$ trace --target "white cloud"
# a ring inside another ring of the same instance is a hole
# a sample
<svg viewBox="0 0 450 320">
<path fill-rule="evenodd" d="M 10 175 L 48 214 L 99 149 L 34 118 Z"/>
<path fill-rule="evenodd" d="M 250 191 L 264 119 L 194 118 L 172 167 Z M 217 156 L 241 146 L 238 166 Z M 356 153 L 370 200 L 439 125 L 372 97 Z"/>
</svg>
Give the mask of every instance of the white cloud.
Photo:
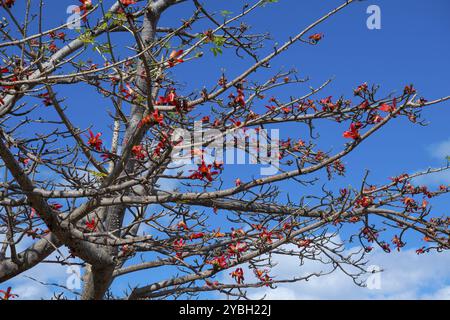
<svg viewBox="0 0 450 320">
<path fill-rule="evenodd" d="M 56 284 L 64 286 L 66 285 L 66 281 L 71 274 L 66 273 L 68 267 L 53 263 L 42 263 L 6 282 L 1 284 L 2 287 L 12 287 L 12 292 L 19 295 L 18 300 L 25 300 L 48 299 L 52 297 L 55 290 L 59 292 L 64 290 L 53 286 L 41 284 L 38 281 L 48 284 Z M 55 260 L 56 255 L 61 255 L 58 253 L 53 253 L 47 260 Z M 61 248 L 62 253 L 67 254 L 67 249 Z"/>
<path fill-rule="evenodd" d="M 429 185 L 436 186 L 442 184 L 450 184 L 450 169 L 445 171 L 427 174 L 425 175 L 419 176 L 413 179 L 413 183 L 417 185 Z M 422 170 L 420 172 L 424 171 L 426 170 Z"/>
<path fill-rule="evenodd" d="M 450 156 L 450 138 L 447 140 L 443 141 L 439 143 L 434 144 L 429 147 L 430 154 L 434 157 L 440 159 L 444 159 L 448 156 Z"/>
<path fill-rule="evenodd" d="M 369 265 L 376 265 L 385 271 L 376 275 L 380 280 L 380 289 L 369 289 L 356 286 L 351 279 L 340 271 L 320 277 L 314 277 L 307 281 L 285 284 L 281 284 L 275 289 L 266 288 L 249 291 L 249 297 L 253 299 L 261 299 L 265 294 L 267 299 L 450 299 L 450 256 L 450 252 L 436 253 L 431 253 L 419 256 L 412 249 L 401 252 L 393 252 L 389 254 L 379 251 L 375 252 L 369 256 Z M 295 275 L 316 271 L 315 266 L 309 262 L 300 267 L 297 258 L 280 255 L 277 259 L 278 264 L 270 274 L 280 279 Z"/>
</svg>

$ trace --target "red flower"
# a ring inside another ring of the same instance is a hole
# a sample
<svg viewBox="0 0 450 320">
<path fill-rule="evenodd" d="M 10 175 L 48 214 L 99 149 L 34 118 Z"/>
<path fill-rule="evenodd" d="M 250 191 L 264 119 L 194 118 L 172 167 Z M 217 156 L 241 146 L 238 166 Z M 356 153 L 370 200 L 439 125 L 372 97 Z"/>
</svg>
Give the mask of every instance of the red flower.
<svg viewBox="0 0 450 320">
<path fill-rule="evenodd" d="M 191 239 L 189 240 L 192 240 L 199 239 L 204 237 L 204 233 L 202 232 L 198 232 L 200 233 L 195 233 L 191 234 L 189 238 Z"/>
<path fill-rule="evenodd" d="M 219 170 L 221 170 L 222 172 L 223 168 L 223 162 L 218 162 L 216 159 L 213 163 L 213 165 L 214 169 Z"/>
<path fill-rule="evenodd" d="M 12 288 L 10 287 L 8 287 L 6 291 L 2 290 L 0 290 L 0 293 L 4 294 L 3 295 L 2 300 L 10 300 L 11 298 L 15 298 L 19 296 L 16 294 L 11 293 Z"/>
<path fill-rule="evenodd" d="M 174 241 L 173 244 L 175 250 L 178 251 L 182 250 L 185 245 L 184 239 L 180 238 L 180 239 Z"/>
<path fill-rule="evenodd" d="M 0 6 L 1 6 L 5 7 L 10 8 L 15 4 L 15 0 L 0 0 Z"/>
<path fill-rule="evenodd" d="M 363 94 L 361 93 L 366 93 L 368 91 L 368 87 L 367 83 L 364 83 L 360 85 L 354 90 L 354 95 L 357 96 Z"/>
<path fill-rule="evenodd" d="M 216 269 L 222 269 L 227 268 L 226 256 L 222 255 L 220 257 L 216 257 L 206 263 L 213 265 L 212 266 Z"/>
<path fill-rule="evenodd" d="M 426 253 L 425 252 L 425 247 L 422 247 L 418 249 L 417 248 L 416 253 L 418 255 Z"/>
<path fill-rule="evenodd" d="M 20 162 L 24 165 L 27 166 L 30 160 L 30 159 L 26 157 L 19 157 L 18 160 Z"/>
<path fill-rule="evenodd" d="M 273 233 L 271 231 L 267 231 L 266 227 L 265 229 L 264 227 L 262 231 L 259 235 L 259 238 L 264 242 L 268 244 L 271 244 L 272 242 L 272 237 Z"/>
<path fill-rule="evenodd" d="M 142 145 L 136 145 L 132 147 L 131 151 L 135 157 L 135 158 L 139 160 L 143 160 L 145 157 L 145 152 Z"/>
<path fill-rule="evenodd" d="M 409 197 L 406 197 L 401 201 L 405 204 L 405 208 L 407 212 L 411 212 L 418 209 L 418 206 L 414 199 Z"/>
<path fill-rule="evenodd" d="M 324 34 L 322 33 L 317 33 L 312 35 L 311 36 L 310 34 L 309 39 L 315 42 L 316 43 L 320 41 L 322 38 L 323 40 Z"/>
<path fill-rule="evenodd" d="M 409 178 L 409 175 L 407 174 L 403 174 L 399 175 L 400 176 L 390 178 L 394 184 L 398 184 L 398 183 L 403 181 Z"/>
<path fill-rule="evenodd" d="M 172 67 L 179 63 L 185 62 L 183 61 L 185 60 L 179 58 L 183 53 L 185 51 L 181 50 L 174 50 L 170 53 L 168 63 L 170 67 Z"/>
<path fill-rule="evenodd" d="M 360 122 L 355 122 L 357 123 L 352 123 L 349 130 L 344 132 L 342 137 L 349 138 L 356 140 L 360 139 L 359 129 L 360 129 L 362 125 Z"/>
<path fill-rule="evenodd" d="M 158 110 L 155 110 L 152 114 L 148 115 L 142 119 L 140 123 L 139 122 L 139 127 L 143 127 L 142 126 L 147 124 L 156 123 L 160 125 L 163 125 L 163 121 L 164 117 L 163 115 L 160 115 Z"/>
<path fill-rule="evenodd" d="M 301 247 L 307 247 L 311 244 L 311 240 L 309 239 L 300 239 L 297 243 L 298 246 Z"/>
<path fill-rule="evenodd" d="M 178 221 L 177 228 L 180 229 L 188 230 L 188 229 L 187 225 L 184 221 L 180 221 L 179 223 Z"/>
<path fill-rule="evenodd" d="M 236 244 L 230 244 L 228 248 L 228 252 L 232 255 L 235 255 L 239 257 L 241 253 L 247 251 L 248 247 L 246 243 L 238 241 Z"/>
<path fill-rule="evenodd" d="M 104 153 L 99 156 L 104 160 L 104 161 L 112 159 L 113 155 L 112 153 Z"/>
<path fill-rule="evenodd" d="M 245 231 L 241 228 L 240 228 L 236 230 L 232 228 L 231 236 L 232 238 L 233 239 L 245 236 Z"/>
<path fill-rule="evenodd" d="M 379 107 L 378 109 L 381 111 L 388 112 L 392 112 L 396 110 L 396 106 L 397 102 L 395 98 L 393 101 L 393 105 L 392 106 L 386 103 L 382 103 Z"/>
<path fill-rule="evenodd" d="M 89 134 L 88 145 L 98 151 L 101 151 L 101 149 L 103 142 L 100 138 L 100 136 L 103 134 L 99 133 L 98 133 L 94 136 L 93 132 L 89 129 Z"/>
<path fill-rule="evenodd" d="M 126 86 L 126 89 L 122 87 L 121 92 L 124 93 L 124 98 L 128 100 L 129 98 L 132 102 L 136 97 L 136 93 L 135 92 L 128 83 L 124 86 Z"/>
<path fill-rule="evenodd" d="M 91 231 L 95 231 L 96 229 L 96 222 L 95 218 L 91 218 L 93 219 L 89 221 L 86 221 L 85 225 L 87 229 Z"/>
<path fill-rule="evenodd" d="M 54 53 L 58 50 L 58 49 L 55 43 L 53 42 L 48 46 L 50 47 L 48 47 L 51 52 Z"/>
<path fill-rule="evenodd" d="M 243 107 L 244 107 L 246 103 L 245 102 L 245 98 L 243 90 L 240 88 L 238 88 L 237 91 L 237 96 L 234 100 L 235 103 Z"/>
<path fill-rule="evenodd" d="M 392 240 L 392 243 L 396 246 L 398 251 L 400 251 L 400 248 L 404 246 L 405 245 L 400 238 L 399 238 L 396 234 Z"/>
<path fill-rule="evenodd" d="M 53 104 L 53 102 L 51 98 L 50 97 L 49 93 L 43 93 L 38 95 L 39 98 L 43 99 L 43 102 L 45 106 L 49 106 Z"/>
<path fill-rule="evenodd" d="M 66 36 L 64 32 L 59 32 L 56 36 L 57 38 L 63 41 L 65 41 L 65 36 Z"/>
<path fill-rule="evenodd" d="M 242 268 L 237 268 L 236 270 L 230 273 L 230 274 L 235 280 L 235 281 L 239 284 L 243 283 L 244 279 L 244 273 Z"/>
<path fill-rule="evenodd" d="M 242 183 L 240 179 L 241 178 L 237 178 L 236 180 L 235 178 L 235 184 L 236 186 L 240 186 Z"/>
<path fill-rule="evenodd" d="M 120 1 L 125 7 L 132 4 L 136 4 L 136 1 L 134 0 L 120 0 Z"/>
<path fill-rule="evenodd" d="M 410 86 L 405 86 L 404 90 L 404 94 L 407 95 L 411 95 L 416 93 L 416 90 L 414 89 L 412 84 L 408 85 Z"/>
<path fill-rule="evenodd" d="M 57 203 L 53 203 L 52 205 L 51 203 L 51 208 L 56 211 L 59 211 L 63 206 L 61 204 Z"/>
<path fill-rule="evenodd" d="M 205 280 L 207 286 L 210 287 L 215 288 L 221 284 L 217 281 L 212 282 L 208 280 Z"/>
<path fill-rule="evenodd" d="M 336 104 L 332 102 L 332 96 L 328 96 L 327 98 L 324 98 L 319 101 L 319 103 L 323 106 L 323 110 L 326 111 L 332 111 L 336 108 L 337 104 L 336 102 Z"/>
<path fill-rule="evenodd" d="M 266 286 L 269 286 L 269 282 L 273 280 L 271 278 L 268 274 L 267 271 L 263 270 L 255 269 L 254 271 L 256 276 L 261 282 L 266 283 Z"/>
<path fill-rule="evenodd" d="M 383 243 L 385 242 L 381 243 L 381 247 L 385 252 L 390 253 L 391 251 L 390 247 L 388 243 Z"/>
<path fill-rule="evenodd" d="M 373 204 L 373 197 L 367 196 L 363 196 L 363 197 L 359 199 L 355 202 L 355 206 L 357 207 L 361 207 L 359 206 L 366 208 Z"/>
<path fill-rule="evenodd" d="M 213 175 L 216 175 L 220 172 L 216 171 L 211 171 L 212 165 L 213 164 L 206 165 L 204 161 L 203 160 L 200 166 L 199 164 L 197 171 L 196 171 L 188 177 L 191 179 L 197 179 L 202 180 L 207 179 L 210 183 L 213 179 Z"/>
<path fill-rule="evenodd" d="M 79 8 L 82 13 L 82 15 L 84 15 L 90 10 L 93 8 L 92 1 L 90 0 L 79 0 L 82 4 Z M 87 22 L 87 18 L 85 15 L 83 18 L 83 21 Z"/>
</svg>

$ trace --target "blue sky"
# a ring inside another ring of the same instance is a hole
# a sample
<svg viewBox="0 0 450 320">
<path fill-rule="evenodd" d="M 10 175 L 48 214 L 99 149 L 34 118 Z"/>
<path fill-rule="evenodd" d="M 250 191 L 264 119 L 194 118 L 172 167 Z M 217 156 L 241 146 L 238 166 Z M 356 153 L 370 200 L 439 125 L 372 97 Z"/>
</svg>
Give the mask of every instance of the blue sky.
<svg viewBox="0 0 450 320">
<path fill-rule="evenodd" d="M 295 68 L 299 71 L 299 76 L 311 78 L 308 84 L 281 90 L 276 94 L 285 98 L 306 93 L 309 85 L 316 86 L 333 76 L 333 83 L 324 90 L 320 97 L 331 95 L 335 97 L 345 96 L 352 99 L 352 89 L 364 82 L 381 85 L 381 93 L 400 92 L 406 84 L 413 83 L 420 95 L 430 100 L 450 94 L 450 63 L 448 57 L 450 42 L 448 35 L 450 28 L 450 3 L 445 0 L 426 1 L 422 0 L 375 0 L 355 3 L 314 30 L 326 34 L 318 46 L 296 45 L 273 61 L 272 69 L 252 76 L 253 80 L 263 81 L 270 72 Z M 347 176 L 327 183 L 330 188 L 358 185 L 366 169 L 370 169 L 370 183 L 383 183 L 390 177 L 406 172 L 414 172 L 432 166 L 441 166 L 445 164 L 445 156 L 450 154 L 450 137 L 448 126 L 450 115 L 450 102 L 428 108 L 423 114 L 429 125 L 425 127 L 420 127 L 402 119 L 396 119 L 345 159 L 348 170 Z M 351 279 L 343 280 L 341 276 L 331 276 L 306 285 L 281 286 L 278 290 L 278 295 L 288 298 L 380 298 L 420 298 L 443 297 L 450 300 L 450 270 L 448 270 L 449 254 L 431 255 L 423 260 L 417 259 L 411 247 L 419 243 L 412 239 L 404 253 L 393 254 L 391 259 L 381 252 L 373 253 L 373 263 L 382 265 L 386 270 L 382 276 L 385 280 L 381 290 L 374 292 L 361 291 L 352 288 Z M 273 40 L 269 40 L 261 55 L 270 51 L 274 43 L 280 44 L 343 1 L 291 0 L 281 0 L 254 13 L 246 20 L 254 32 L 270 32 Z M 249 60 L 236 58 L 232 53 L 227 53 L 216 59 L 206 50 L 203 63 L 183 64 L 173 70 L 175 78 L 186 85 L 181 91 L 186 93 L 210 86 L 220 77 L 221 69 L 225 68 L 229 79 L 248 68 Z M 94 94 L 79 96 L 77 87 L 61 88 L 58 92 L 65 97 L 69 112 L 79 127 L 95 124 L 95 130 L 106 131 L 108 122 L 99 123 L 95 120 L 105 118 L 105 110 L 112 108 Z M 346 141 L 341 136 L 347 125 L 336 126 L 329 123 L 320 123 L 317 127 L 321 134 L 319 145 L 326 150 L 340 150 Z M 57 17 L 48 20 L 44 29 L 65 21 L 65 8 L 76 1 L 53 1 L 47 12 L 48 16 Z M 161 20 L 160 26 L 171 25 L 192 10 L 192 3 L 186 3 L 169 10 Z M 366 27 L 367 7 L 374 4 L 381 8 L 381 30 L 370 30 Z M 256 169 L 245 166 L 233 166 L 229 173 L 225 172 L 226 181 L 230 183 L 237 177 L 244 179 L 256 173 Z M 238 12 L 241 1 L 220 1 L 205 3 L 207 9 Z M 6 283 L 33 289 L 31 296 L 47 295 L 50 291 L 21 278 Z M 308 137 L 305 128 L 292 125 L 279 129 L 282 137 Z M 40 268 L 30 271 L 36 278 L 43 277 L 48 281 L 64 281 L 67 276 L 63 270 L 54 271 L 55 277 L 50 277 Z M 450 173 L 422 179 L 421 183 L 434 185 L 450 183 Z M 301 193 L 318 191 L 320 187 L 304 190 L 293 184 L 285 184 L 282 188 L 294 198 Z M 433 200 L 432 205 L 439 212 L 448 214 L 448 196 Z M 143 284 L 162 275 L 140 273 L 132 278 L 130 282 Z M 411 277 L 403 277 L 394 281 L 410 265 L 424 272 L 411 272 Z M 115 284 L 116 289 L 128 283 L 128 278 Z M 22 4 L 18 3 L 15 9 L 19 11 Z M 123 55 L 128 53 L 123 49 Z"/>
</svg>

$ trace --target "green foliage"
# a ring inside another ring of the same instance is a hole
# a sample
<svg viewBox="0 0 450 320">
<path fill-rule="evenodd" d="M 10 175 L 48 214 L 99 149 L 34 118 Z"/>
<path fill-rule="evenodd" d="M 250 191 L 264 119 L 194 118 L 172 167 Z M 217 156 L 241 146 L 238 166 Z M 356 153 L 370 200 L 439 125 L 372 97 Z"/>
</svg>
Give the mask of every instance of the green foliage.
<svg viewBox="0 0 450 320">
<path fill-rule="evenodd" d="M 234 13 L 233 12 L 226 10 L 222 10 L 221 13 L 221 15 L 225 17 L 230 15 Z"/>
<path fill-rule="evenodd" d="M 216 56 L 223 53 L 222 48 L 225 42 L 225 37 L 221 36 L 214 36 L 212 40 L 212 42 L 214 45 L 215 46 L 210 49 L 213 53 L 215 57 Z"/>
<path fill-rule="evenodd" d="M 276 3 L 280 0 L 266 0 L 260 5 L 265 6 L 267 4 L 272 3 Z"/>
<path fill-rule="evenodd" d="M 87 31 L 78 38 L 86 45 L 90 44 L 94 44 L 95 40 L 95 38 L 90 30 Z"/>
</svg>

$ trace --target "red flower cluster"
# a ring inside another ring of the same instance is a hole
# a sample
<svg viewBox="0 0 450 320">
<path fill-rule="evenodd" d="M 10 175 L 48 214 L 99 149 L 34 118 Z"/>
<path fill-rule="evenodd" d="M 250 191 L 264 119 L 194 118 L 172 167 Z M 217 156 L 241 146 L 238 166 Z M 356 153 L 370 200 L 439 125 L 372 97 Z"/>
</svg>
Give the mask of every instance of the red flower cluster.
<svg viewBox="0 0 450 320">
<path fill-rule="evenodd" d="M 350 139 L 356 140 L 360 139 L 360 135 L 359 130 L 362 126 L 361 122 L 351 123 L 349 130 L 344 132 L 343 135 L 343 137 L 348 138 L 352 138 Z"/>
<path fill-rule="evenodd" d="M 129 5 L 136 4 L 136 1 L 134 0 L 120 0 L 121 3 L 126 7 Z"/>
<path fill-rule="evenodd" d="M 374 198 L 370 196 L 364 196 L 355 201 L 355 207 L 362 207 L 366 208 L 373 204 Z"/>
<path fill-rule="evenodd" d="M 52 32 L 49 33 L 49 36 L 53 39 L 58 39 L 64 41 L 65 41 L 66 34 L 63 32 L 56 33 L 52 31 Z"/>
<path fill-rule="evenodd" d="M 43 94 L 39 94 L 38 97 L 42 99 L 45 106 L 49 106 L 53 104 L 53 102 L 51 98 L 50 97 L 49 93 L 41 93 Z"/>
<path fill-rule="evenodd" d="M 128 100 L 129 98 L 132 101 L 136 99 L 136 92 L 131 87 L 128 83 L 125 84 L 126 88 L 126 89 L 122 87 L 121 90 L 121 91 L 124 95 L 124 99 Z"/>
<path fill-rule="evenodd" d="M 363 94 L 368 92 L 368 87 L 367 83 L 364 83 L 360 85 L 354 90 L 354 95 L 357 96 L 361 96 Z"/>
<path fill-rule="evenodd" d="M 212 168 L 217 169 L 215 162 L 213 166 L 213 164 L 206 165 L 204 161 L 202 161 L 201 165 L 199 165 L 197 170 L 189 170 L 191 171 L 195 171 L 189 177 L 190 179 L 194 179 L 205 180 L 205 179 L 210 182 L 213 181 L 213 175 L 216 175 L 220 173 L 217 171 L 211 171 Z"/>
<path fill-rule="evenodd" d="M 309 239 L 300 239 L 299 241 L 298 239 L 297 246 L 300 247 L 305 247 L 305 248 L 309 246 L 310 245 L 312 241 Z"/>
<path fill-rule="evenodd" d="M 228 265 L 227 264 L 226 257 L 223 255 L 219 256 L 212 259 L 213 260 L 207 261 L 207 263 L 212 265 L 214 269 L 222 269 L 227 268 Z"/>
<path fill-rule="evenodd" d="M 407 95 L 411 95 L 416 93 L 416 91 L 411 83 L 409 86 L 405 86 L 404 90 L 404 94 Z"/>
<path fill-rule="evenodd" d="M 3 294 L 2 300 L 10 300 L 11 298 L 15 298 L 19 296 L 16 294 L 11 293 L 12 289 L 11 287 L 8 287 L 6 291 L 2 290 L 0 290 L 0 293 Z"/>
<path fill-rule="evenodd" d="M 173 246 L 176 251 L 177 251 L 176 256 L 181 259 L 183 254 L 182 251 L 185 245 L 184 239 L 182 238 L 178 239 L 180 240 L 176 240 L 173 242 Z"/>
<path fill-rule="evenodd" d="M 190 240 L 201 239 L 206 235 L 202 232 L 197 232 L 199 233 L 193 233 L 189 236 Z"/>
<path fill-rule="evenodd" d="M 339 100 L 335 103 L 332 102 L 332 96 L 329 96 L 329 97 L 321 99 L 319 102 L 322 106 L 322 110 L 325 111 L 329 111 L 331 112 L 337 109 L 341 106 L 342 102 L 343 101 Z"/>
<path fill-rule="evenodd" d="M 377 108 L 381 111 L 386 112 L 392 112 L 396 110 L 397 102 L 396 98 L 394 98 L 392 104 L 392 105 L 385 103 L 380 104 L 379 108 Z"/>
<path fill-rule="evenodd" d="M 136 145 L 132 147 L 131 151 L 136 159 L 141 160 L 145 159 L 145 153 L 144 149 L 142 145 Z"/>
<path fill-rule="evenodd" d="M 416 202 L 413 198 L 408 197 L 404 197 L 402 201 L 403 202 L 405 206 L 405 210 L 408 212 L 412 212 L 418 209 L 418 206 Z"/>
<path fill-rule="evenodd" d="M 323 40 L 324 34 L 322 33 L 315 33 L 317 34 L 313 34 L 309 36 L 309 39 L 316 43 L 320 41 L 322 38 Z"/>
<path fill-rule="evenodd" d="M 0 0 L 0 6 L 7 7 L 5 8 L 10 8 L 14 5 L 16 0 Z"/>
<path fill-rule="evenodd" d="M 232 256 L 237 255 L 235 256 L 240 257 L 240 254 L 246 251 L 247 251 L 248 247 L 246 243 L 237 241 L 235 244 L 230 244 L 228 248 L 228 253 Z"/>
<path fill-rule="evenodd" d="M 235 105 L 239 105 L 239 106 L 243 107 L 246 105 L 245 100 L 245 96 L 242 87 L 238 87 L 237 90 L 237 96 L 233 95 L 235 94 L 231 94 L 230 93 L 229 98 L 232 99 L 232 103 Z"/>
<path fill-rule="evenodd" d="M 96 222 L 95 218 L 91 218 L 93 219 L 91 220 L 86 221 L 85 225 L 87 229 L 91 231 L 95 231 L 96 229 Z"/>
<path fill-rule="evenodd" d="M 405 245 L 400 238 L 396 235 L 395 235 L 392 241 L 392 242 L 396 247 L 398 252 L 399 250 L 400 252 L 400 248 L 401 248 Z"/>
<path fill-rule="evenodd" d="M 183 53 L 185 51 L 181 50 L 174 50 L 170 53 L 169 57 L 168 62 L 169 67 L 173 67 L 177 64 L 179 63 L 183 63 L 184 61 L 184 60 L 179 58 Z"/>
<path fill-rule="evenodd" d="M 82 13 L 82 15 L 84 15 L 90 10 L 93 8 L 92 1 L 90 0 L 81 0 L 79 1 L 83 4 L 79 6 L 79 8 Z M 87 18 L 85 15 L 83 18 L 83 21 L 87 22 Z"/>
<path fill-rule="evenodd" d="M 164 116 L 160 114 L 158 110 L 155 110 L 154 112 L 148 115 L 141 120 L 139 124 L 139 127 L 141 127 L 145 125 L 154 123 L 157 124 L 162 125 L 164 124 L 163 119 L 164 121 Z"/>
<path fill-rule="evenodd" d="M 242 268 L 237 268 L 236 270 L 230 273 L 230 274 L 235 280 L 235 281 L 239 284 L 243 283 L 244 279 L 244 273 Z"/>
<path fill-rule="evenodd" d="M 98 151 L 101 151 L 102 146 L 103 142 L 100 138 L 102 134 L 101 133 L 97 133 L 95 136 L 92 131 L 89 128 L 89 134 L 88 145 Z"/>
<path fill-rule="evenodd" d="M 272 278 L 269 276 L 267 271 L 265 270 L 263 270 L 255 269 L 254 272 L 257 278 L 262 282 L 266 284 L 266 286 L 269 286 L 269 282 L 272 281 Z"/>
</svg>

